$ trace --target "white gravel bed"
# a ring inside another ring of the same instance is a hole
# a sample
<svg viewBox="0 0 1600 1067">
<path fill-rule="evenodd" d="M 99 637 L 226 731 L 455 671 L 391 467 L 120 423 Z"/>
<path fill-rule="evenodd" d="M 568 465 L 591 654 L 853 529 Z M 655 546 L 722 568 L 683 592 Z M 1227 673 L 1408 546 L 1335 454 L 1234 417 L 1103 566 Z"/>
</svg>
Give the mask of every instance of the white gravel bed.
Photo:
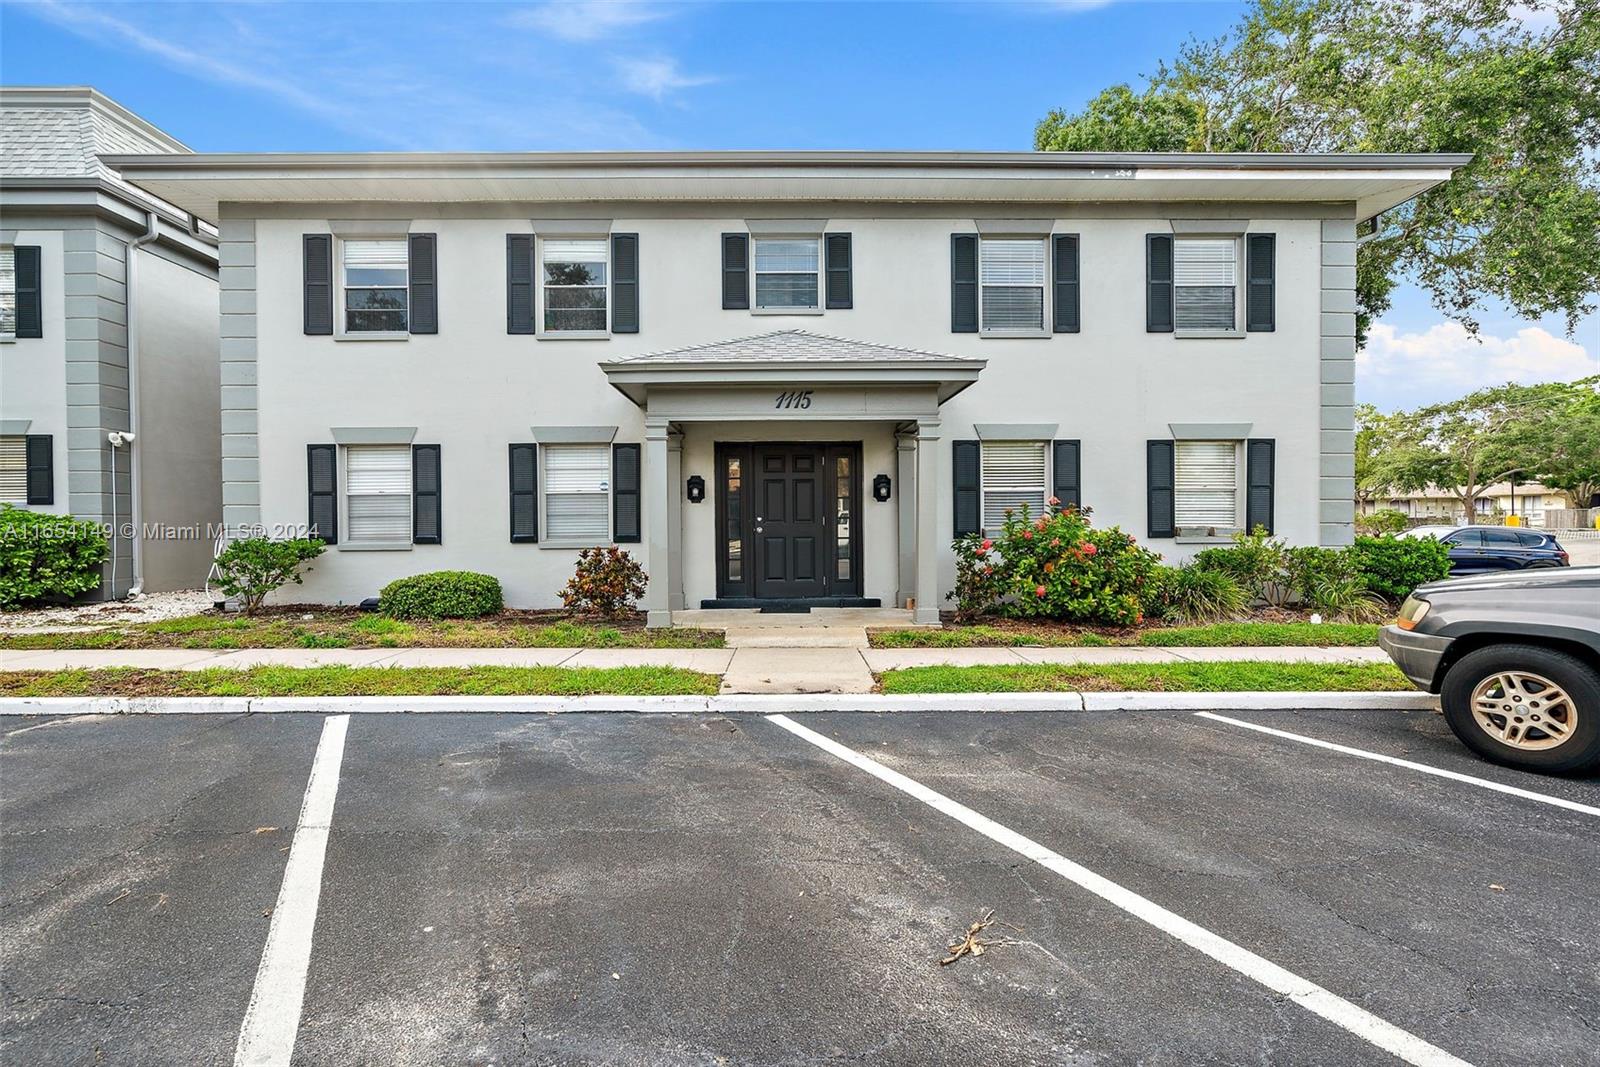
<svg viewBox="0 0 1600 1067">
<path fill-rule="evenodd" d="M 35 632 L 67 632 L 92 630 L 120 624 L 159 621 L 202 613 L 213 609 L 213 601 L 203 589 L 143 594 L 126 600 L 33 609 L 0 613 L 0 632 L 18 633 Z"/>
</svg>

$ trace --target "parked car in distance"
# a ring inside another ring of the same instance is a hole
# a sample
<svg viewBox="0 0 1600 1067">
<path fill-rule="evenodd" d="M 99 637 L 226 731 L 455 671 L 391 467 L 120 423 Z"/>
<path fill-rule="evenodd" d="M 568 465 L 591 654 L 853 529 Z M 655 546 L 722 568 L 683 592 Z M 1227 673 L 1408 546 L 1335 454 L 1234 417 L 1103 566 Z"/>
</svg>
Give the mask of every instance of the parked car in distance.
<svg viewBox="0 0 1600 1067">
<path fill-rule="evenodd" d="M 1557 569 L 1544 568 L 1449 579 L 1420 586 L 1403 604 L 1396 622 L 1380 630 L 1379 644 L 1417 687 L 1439 694 L 1447 723 L 1463 743 L 1485 759 L 1531 770 L 1560 773 L 1600 768 L 1600 566 Z"/>
<path fill-rule="evenodd" d="M 1404 532 L 1403 536 L 1432 536 L 1450 546 L 1449 554 L 1452 576 L 1495 571 L 1512 571 L 1530 568 L 1570 567 L 1570 556 L 1550 532 L 1516 527 L 1472 525 L 1468 526 L 1420 526 Z"/>
</svg>

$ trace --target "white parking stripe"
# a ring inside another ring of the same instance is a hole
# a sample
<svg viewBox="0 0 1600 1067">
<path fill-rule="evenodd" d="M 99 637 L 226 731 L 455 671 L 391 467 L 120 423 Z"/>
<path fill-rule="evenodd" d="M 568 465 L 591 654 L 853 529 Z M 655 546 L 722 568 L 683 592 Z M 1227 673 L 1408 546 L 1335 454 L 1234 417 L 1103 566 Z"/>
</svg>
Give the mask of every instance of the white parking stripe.
<svg viewBox="0 0 1600 1067">
<path fill-rule="evenodd" d="M 290 1064 L 298 1028 L 318 906 L 326 847 L 329 835 L 349 717 L 337 714 L 325 720 L 254 986 L 236 1048 L 235 1067 Z"/>
<path fill-rule="evenodd" d="M 1403 759 L 1322 740 L 1208 712 L 1195 712 L 1195 716 L 1349 755 L 1397 766 L 1440 777 L 1594 816 L 1600 816 L 1600 807 L 1585 804 Z"/>
<path fill-rule="evenodd" d="M 1462 1065 L 1466 1062 L 1311 982 L 1068 859 L 1058 853 L 905 776 L 778 713 L 767 720 L 823 750 L 855 766 L 1002 845 L 1034 861 L 1119 908 L 1362 1039 L 1408 1063 L 1418 1065 Z"/>
</svg>

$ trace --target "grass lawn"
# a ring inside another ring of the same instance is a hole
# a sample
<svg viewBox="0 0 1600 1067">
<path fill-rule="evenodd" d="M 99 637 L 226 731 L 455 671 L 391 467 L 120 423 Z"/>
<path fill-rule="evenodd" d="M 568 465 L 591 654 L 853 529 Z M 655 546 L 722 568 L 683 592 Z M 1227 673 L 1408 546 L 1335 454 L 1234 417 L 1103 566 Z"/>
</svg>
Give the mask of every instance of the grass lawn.
<svg viewBox="0 0 1600 1067">
<path fill-rule="evenodd" d="M 613 625 L 516 612 L 472 620 L 402 621 L 378 614 L 347 610 L 311 609 L 274 611 L 252 617 L 208 613 L 149 623 L 126 624 L 85 632 L 14 634 L 0 633 L 0 650 L 328 648 L 458 647 L 717 648 L 724 646 L 721 631 L 698 629 L 645 629 L 632 619 Z"/>
<path fill-rule="evenodd" d="M 1243 662 L 1092 665 L 1024 665 L 959 667 L 937 666 L 890 671 L 880 675 L 881 690 L 889 694 L 938 693 L 1085 691 L 1207 691 L 1408 691 L 1415 687 L 1391 664 L 1338 664 Z"/>
<path fill-rule="evenodd" d="M 31 697 L 112 696 L 267 696 L 444 695 L 711 695 L 719 692 L 719 676 L 674 668 L 573 668 L 551 667 L 513 668 L 365 668 L 343 667 L 296 668 L 264 667 L 240 670 L 218 669 L 183 671 L 127 669 L 48 672 L 0 672 L 0 696 Z"/>
<path fill-rule="evenodd" d="M 1376 646 L 1379 627 L 1373 624 L 1286 622 L 1235 622 L 1196 626 L 1140 629 L 1102 630 L 1004 621 L 992 624 L 950 625 L 943 629 L 869 630 L 870 644 L 877 648 L 926 648 L 1038 646 L 1059 647 L 1131 646 L 1191 647 L 1262 646 Z"/>
</svg>

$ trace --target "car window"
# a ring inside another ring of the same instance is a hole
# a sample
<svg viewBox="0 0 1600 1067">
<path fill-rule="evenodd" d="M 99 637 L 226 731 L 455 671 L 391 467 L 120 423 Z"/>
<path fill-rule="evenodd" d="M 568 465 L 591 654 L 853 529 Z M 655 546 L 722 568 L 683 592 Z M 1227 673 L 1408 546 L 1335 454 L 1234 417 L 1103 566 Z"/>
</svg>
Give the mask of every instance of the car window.
<svg viewBox="0 0 1600 1067">
<path fill-rule="evenodd" d="M 1499 529 L 1490 529 L 1481 531 L 1487 545 L 1491 547 L 1497 547 L 1520 546 L 1519 536 L 1515 531 Z"/>
<path fill-rule="evenodd" d="M 1534 533 L 1523 532 L 1518 534 L 1518 539 L 1523 546 L 1530 547 L 1542 547 L 1545 543 L 1545 535 Z"/>
<path fill-rule="evenodd" d="M 1481 547 L 1483 540 L 1483 532 L 1478 530 L 1460 530 L 1445 538 L 1445 543 L 1460 547 Z"/>
</svg>

